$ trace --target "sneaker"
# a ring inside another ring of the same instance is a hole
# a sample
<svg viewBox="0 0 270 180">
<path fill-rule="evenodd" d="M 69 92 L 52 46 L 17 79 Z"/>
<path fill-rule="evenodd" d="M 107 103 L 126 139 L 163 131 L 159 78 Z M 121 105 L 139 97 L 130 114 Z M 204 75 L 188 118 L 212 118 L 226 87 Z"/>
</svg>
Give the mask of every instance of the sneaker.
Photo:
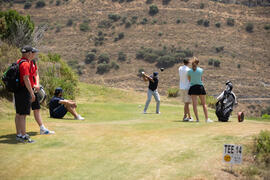
<svg viewBox="0 0 270 180">
<path fill-rule="evenodd" d="M 145 111 L 143 111 L 142 114 L 147 114 L 147 112 Z"/>
<path fill-rule="evenodd" d="M 55 132 L 53 131 L 51 131 L 47 129 L 40 129 L 40 134 L 43 135 L 51 134 L 55 134 Z"/>
<path fill-rule="evenodd" d="M 185 122 L 188 122 L 189 120 L 189 118 L 185 117 L 187 118 L 183 118 L 184 123 Z"/>
<path fill-rule="evenodd" d="M 22 135 L 16 135 L 16 140 L 20 142 L 23 140 L 21 139 L 22 137 Z"/>
<path fill-rule="evenodd" d="M 74 119 L 77 120 L 84 120 L 86 118 L 84 118 L 80 115 L 79 115 Z"/>
<path fill-rule="evenodd" d="M 22 135 L 21 139 L 22 141 L 20 142 L 27 143 L 34 143 L 35 141 L 31 139 L 29 135 L 27 134 L 25 134 L 24 138 Z"/>
<path fill-rule="evenodd" d="M 206 121 L 206 123 L 212 123 L 214 121 L 208 118 Z"/>
<path fill-rule="evenodd" d="M 199 122 L 199 120 L 196 120 L 196 122 Z"/>
<path fill-rule="evenodd" d="M 190 119 L 187 121 L 192 122 L 194 121 L 193 118 L 188 118 Z"/>
<path fill-rule="evenodd" d="M 161 114 L 161 112 L 156 112 L 156 114 Z"/>
</svg>

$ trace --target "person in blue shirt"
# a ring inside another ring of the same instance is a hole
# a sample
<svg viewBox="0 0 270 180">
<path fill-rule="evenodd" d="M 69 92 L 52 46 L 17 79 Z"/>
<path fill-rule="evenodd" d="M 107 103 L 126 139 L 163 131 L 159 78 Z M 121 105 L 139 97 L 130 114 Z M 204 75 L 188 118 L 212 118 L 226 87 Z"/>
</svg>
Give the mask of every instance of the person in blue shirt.
<svg viewBox="0 0 270 180">
<path fill-rule="evenodd" d="M 197 106 L 197 97 L 199 96 L 201 103 L 203 107 L 205 118 L 206 122 L 213 122 L 212 120 L 208 118 L 208 112 L 206 102 L 206 92 L 202 81 L 203 69 L 199 67 L 198 68 L 199 60 L 195 57 L 194 56 L 192 63 L 192 70 L 191 68 L 188 72 L 188 78 L 190 82 L 190 88 L 188 92 L 189 95 L 191 95 L 193 106 L 193 110 L 197 120 L 198 123 L 199 121 Z"/>
<path fill-rule="evenodd" d="M 67 114 L 65 113 L 69 112 L 73 115 L 76 120 L 84 120 L 84 118 L 76 112 L 77 105 L 76 102 L 75 102 L 71 100 L 67 100 L 63 98 L 62 97 L 63 89 L 59 87 L 55 89 L 54 97 L 51 99 L 49 105 L 50 117 L 55 118 L 62 118 Z"/>
</svg>

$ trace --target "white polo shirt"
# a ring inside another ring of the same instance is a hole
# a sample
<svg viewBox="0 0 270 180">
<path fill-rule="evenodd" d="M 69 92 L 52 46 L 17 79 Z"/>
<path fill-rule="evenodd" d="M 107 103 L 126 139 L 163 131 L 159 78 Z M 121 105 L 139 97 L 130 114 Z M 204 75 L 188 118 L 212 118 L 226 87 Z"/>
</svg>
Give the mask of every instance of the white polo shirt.
<svg viewBox="0 0 270 180">
<path fill-rule="evenodd" d="M 184 66 L 180 66 L 179 68 L 180 84 L 180 89 L 187 90 L 190 88 L 190 84 L 188 80 L 188 71 L 191 69 L 185 65 Z"/>
</svg>

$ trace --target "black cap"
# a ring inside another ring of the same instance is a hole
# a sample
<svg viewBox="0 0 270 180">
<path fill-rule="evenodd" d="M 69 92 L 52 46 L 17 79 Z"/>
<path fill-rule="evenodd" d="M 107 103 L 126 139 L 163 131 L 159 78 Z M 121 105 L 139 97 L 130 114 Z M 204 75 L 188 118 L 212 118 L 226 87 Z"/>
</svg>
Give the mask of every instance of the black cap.
<svg viewBox="0 0 270 180">
<path fill-rule="evenodd" d="M 63 90 L 61 87 L 57 87 L 55 90 L 54 96 L 55 95 L 56 96 L 64 91 Z"/>
<path fill-rule="evenodd" d="M 24 46 L 21 50 L 22 54 L 23 53 L 31 52 L 34 53 L 38 52 L 38 49 L 32 47 L 28 45 L 26 46 Z"/>
<path fill-rule="evenodd" d="M 154 72 L 153 74 L 154 76 L 158 76 L 158 72 Z"/>
</svg>

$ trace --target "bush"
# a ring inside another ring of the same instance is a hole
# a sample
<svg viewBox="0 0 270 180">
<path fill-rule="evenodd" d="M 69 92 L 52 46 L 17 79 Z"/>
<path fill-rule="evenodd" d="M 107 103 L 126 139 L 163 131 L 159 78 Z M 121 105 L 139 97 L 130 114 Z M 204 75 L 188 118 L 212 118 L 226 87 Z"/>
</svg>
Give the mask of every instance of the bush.
<svg viewBox="0 0 270 180">
<path fill-rule="evenodd" d="M 111 67 L 109 64 L 99 64 L 97 67 L 97 72 L 95 73 L 102 74 L 109 72 Z"/>
<path fill-rule="evenodd" d="M 131 23 L 134 24 L 135 24 L 138 18 L 138 16 L 133 16 L 131 20 Z"/>
<path fill-rule="evenodd" d="M 61 2 L 60 0 L 56 0 L 56 6 L 58 6 L 62 3 Z"/>
<path fill-rule="evenodd" d="M 36 8 L 42 8 L 46 6 L 46 4 L 44 0 L 38 0 L 36 4 Z"/>
<path fill-rule="evenodd" d="M 216 52 L 218 53 L 224 50 L 224 46 L 219 46 L 221 47 L 215 47 Z"/>
<path fill-rule="evenodd" d="M 68 65 L 61 59 L 60 55 L 56 54 L 48 54 L 47 56 L 39 53 L 39 57 L 40 61 L 38 61 L 39 72 L 40 78 L 40 82 L 43 86 L 47 94 L 47 97 L 46 102 L 48 103 L 51 97 L 53 97 L 54 91 L 56 87 L 62 87 L 64 91 L 64 97 L 67 99 L 75 99 L 76 93 L 78 91 L 77 87 L 78 83 L 78 79 L 76 75 Z"/>
<path fill-rule="evenodd" d="M 269 30 L 270 28 L 270 24 L 266 24 L 264 27 L 265 30 Z"/>
<path fill-rule="evenodd" d="M 126 61 L 127 55 L 125 53 L 121 52 L 119 52 L 118 55 L 118 60 L 121 61 Z"/>
<path fill-rule="evenodd" d="M 106 20 L 102 20 L 100 23 L 99 21 L 98 28 L 109 28 L 113 25 L 112 24 L 110 21 Z"/>
<path fill-rule="evenodd" d="M 30 9 L 32 5 L 32 2 L 30 1 L 26 1 L 24 5 L 24 9 Z"/>
<path fill-rule="evenodd" d="M 69 19 L 66 24 L 68 26 L 72 26 L 73 22 L 73 20 L 71 19 Z"/>
<path fill-rule="evenodd" d="M 208 61 L 208 65 L 211 65 L 212 66 L 214 62 L 214 59 L 209 59 Z"/>
<path fill-rule="evenodd" d="M 139 23 L 144 25 L 147 24 L 148 20 L 147 18 L 143 18 L 143 20 Z"/>
<path fill-rule="evenodd" d="M 266 131 L 261 131 L 258 136 L 254 139 L 255 143 L 254 144 L 253 152 L 255 156 L 256 161 L 262 163 L 267 167 L 270 165 L 270 131 Z"/>
<path fill-rule="evenodd" d="M 89 23 L 83 22 L 85 23 L 81 23 L 79 26 L 80 30 L 84 32 L 86 32 L 90 30 L 90 28 L 88 24 Z"/>
<path fill-rule="evenodd" d="M 179 19 L 177 19 L 176 23 L 179 24 L 180 24 L 181 20 Z"/>
<path fill-rule="evenodd" d="M 200 9 L 204 9 L 205 6 L 204 3 L 200 3 Z"/>
<path fill-rule="evenodd" d="M 209 22 L 210 24 L 209 20 L 204 20 L 203 26 L 204 25 L 205 27 L 209 27 Z"/>
<path fill-rule="evenodd" d="M 144 60 L 150 63 L 152 63 L 157 62 L 155 61 L 159 58 L 158 57 L 156 54 L 152 53 L 148 53 L 144 56 Z"/>
<path fill-rule="evenodd" d="M 156 15 L 159 11 L 157 6 L 155 5 L 151 5 L 149 8 L 149 14 L 152 16 Z"/>
<path fill-rule="evenodd" d="M 152 4 L 153 2 L 153 0 L 146 0 L 146 4 Z"/>
<path fill-rule="evenodd" d="M 214 63 L 214 67 L 220 67 L 220 61 L 219 60 L 215 60 Z"/>
<path fill-rule="evenodd" d="M 262 117 L 262 119 L 270 119 L 270 115 L 266 114 L 263 114 Z"/>
<path fill-rule="evenodd" d="M 221 24 L 222 23 L 218 22 L 214 25 L 218 28 L 220 28 Z"/>
<path fill-rule="evenodd" d="M 237 67 L 239 70 L 241 68 L 241 64 L 238 64 Z"/>
<path fill-rule="evenodd" d="M 162 0 L 162 4 L 164 5 L 168 5 L 169 4 L 171 0 Z"/>
<path fill-rule="evenodd" d="M 118 34 L 118 39 L 120 40 L 124 38 L 124 32 L 122 32 Z"/>
<path fill-rule="evenodd" d="M 85 58 L 85 63 L 88 64 L 89 64 L 94 61 L 96 57 L 95 53 L 91 52 L 87 53 L 87 54 Z"/>
<path fill-rule="evenodd" d="M 111 62 L 111 66 L 110 64 L 111 68 L 112 68 L 116 70 L 117 70 L 121 67 L 115 62 Z"/>
<path fill-rule="evenodd" d="M 125 24 L 125 28 L 127 28 L 131 27 L 131 22 L 129 21 L 128 20 Z"/>
<path fill-rule="evenodd" d="M 162 36 L 163 34 L 164 33 L 160 32 L 159 31 L 158 36 Z"/>
<path fill-rule="evenodd" d="M 110 14 L 109 13 L 108 18 L 114 21 L 115 22 L 121 19 L 121 16 L 117 14 Z"/>
<path fill-rule="evenodd" d="M 171 67 L 175 64 L 175 59 L 174 57 L 169 55 L 164 55 L 166 56 L 162 56 L 158 58 L 157 68 L 158 67 L 162 67 L 166 68 Z"/>
<path fill-rule="evenodd" d="M 261 111 L 261 115 L 266 114 L 270 115 L 270 106 L 266 108 Z"/>
<path fill-rule="evenodd" d="M 227 21 L 227 25 L 230 26 L 234 26 L 235 24 L 235 22 L 233 18 L 228 18 Z"/>
<path fill-rule="evenodd" d="M 250 33 L 254 32 L 253 31 L 253 29 L 254 27 L 252 23 L 248 23 L 246 26 L 246 31 Z"/>
<path fill-rule="evenodd" d="M 215 107 L 217 100 L 216 98 L 212 96 L 206 95 L 206 103 L 209 108 L 215 109 Z M 201 102 L 199 98 L 198 100 L 198 104 L 202 105 L 201 104 Z"/>
<path fill-rule="evenodd" d="M 105 53 L 103 54 L 101 54 L 98 58 L 98 62 L 99 64 L 104 63 L 108 64 L 110 60 L 109 55 Z"/>
<path fill-rule="evenodd" d="M 179 89 L 177 88 L 169 88 L 168 91 L 168 97 L 177 97 L 179 93 Z"/>
<path fill-rule="evenodd" d="M 198 26 L 199 25 L 202 25 L 204 21 L 205 20 L 201 19 L 197 21 Z"/>
<path fill-rule="evenodd" d="M 0 11 L 0 38 L 3 40 L 8 41 L 8 43 L 13 45 L 17 47 L 21 47 L 26 44 L 33 44 L 33 37 L 34 27 L 34 23 L 35 22 L 31 21 L 30 16 L 21 16 L 17 11 L 13 10 L 10 10 L 6 11 Z"/>
</svg>

